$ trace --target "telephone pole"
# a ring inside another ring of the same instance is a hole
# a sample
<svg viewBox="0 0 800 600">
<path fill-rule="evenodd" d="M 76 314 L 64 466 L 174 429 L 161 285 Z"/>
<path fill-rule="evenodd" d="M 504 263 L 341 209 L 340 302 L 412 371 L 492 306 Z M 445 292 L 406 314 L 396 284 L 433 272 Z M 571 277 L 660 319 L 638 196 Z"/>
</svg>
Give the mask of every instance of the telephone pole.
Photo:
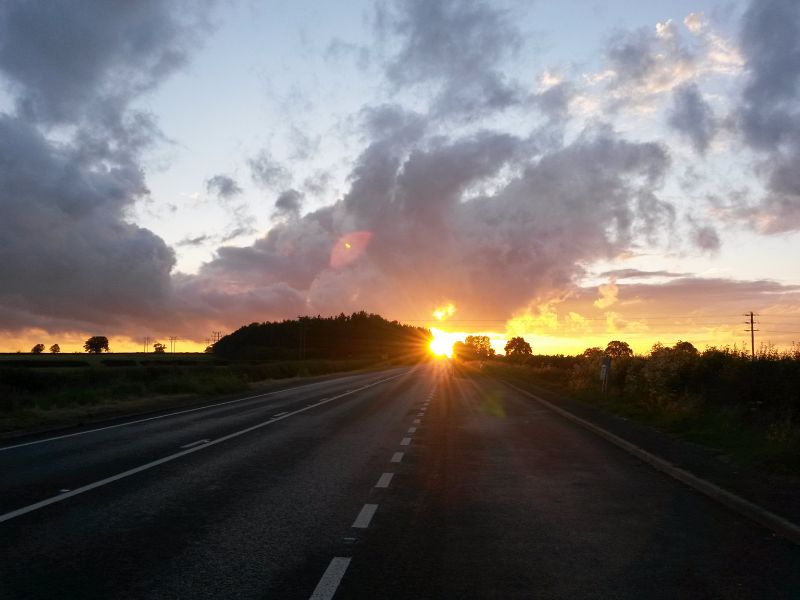
<svg viewBox="0 0 800 600">
<path fill-rule="evenodd" d="M 754 332 L 759 330 L 754 329 L 754 313 L 751 311 L 743 316 L 749 317 L 749 321 L 744 322 L 749 325 L 749 329 L 745 330 L 750 332 L 751 340 L 751 360 L 755 360 L 754 341 Z"/>
<path fill-rule="evenodd" d="M 175 336 L 170 336 L 169 338 L 171 349 L 171 353 L 174 353 L 175 351 L 176 342 L 178 338 Z"/>
<path fill-rule="evenodd" d="M 219 341 L 222 335 L 220 331 L 212 331 L 212 337 L 213 343 L 215 343 Z"/>
<path fill-rule="evenodd" d="M 143 348 L 143 352 L 146 353 L 147 353 L 150 340 L 151 339 L 147 336 L 144 337 Z"/>
</svg>

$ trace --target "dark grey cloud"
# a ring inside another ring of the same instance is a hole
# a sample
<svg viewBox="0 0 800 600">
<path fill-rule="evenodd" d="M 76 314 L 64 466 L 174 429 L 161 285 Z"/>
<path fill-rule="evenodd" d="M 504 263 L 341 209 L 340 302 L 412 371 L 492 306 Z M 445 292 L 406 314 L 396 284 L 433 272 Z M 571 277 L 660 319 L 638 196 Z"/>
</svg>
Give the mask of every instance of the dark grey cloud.
<svg viewBox="0 0 800 600">
<path fill-rule="evenodd" d="M 766 193 L 758 202 L 751 202 L 738 212 L 740 217 L 763 232 L 774 233 L 800 230 L 800 178 L 797 174 L 800 169 L 800 4 L 792 0 L 753 0 L 742 18 L 741 47 L 746 63 L 747 81 L 736 113 L 744 141 L 764 159 L 757 172 L 763 173 Z"/>
<path fill-rule="evenodd" d="M 252 178 L 257 184 L 265 188 L 280 188 L 285 187 L 291 182 L 291 173 L 278 161 L 274 159 L 270 152 L 266 150 L 262 150 L 254 157 L 248 160 Z"/>
<path fill-rule="evenodd" d="M 221 199 L 228 200 L 241 194 L 243 190 L 234 179 L 227 175 L 219 174 L 212 177 L 206 181 L 206 189 L 208 193 L 215 194 Z"/>
<path fill-rule="evenodd" d="M 436 94 L 432 107 L 436 114 L 448 116 L 472 116 L 488 111 L 503 109 L 523 101 L 524 94 L 520 86 L 506 76 L 502 68 L 503 62 L 515 56 L 523 44 L 523 38 L 516 26 L 510 13 L 494 4 L 477 0 L 444 0 L 433 2 L 423 0 L 386 1 L 379 5 L 377 22 L 379 31 L 400 45 L 397 51 L 390 57 L 385 66 L 386 78 L 395 89 L 429 86 L 436 88 Z"/>
<path fill-rule="evenodd" d="M 202 246 L 210 242 L 214 241 L 214 237 L 207 234 L 203 234 L 193 237 L 187 237 L 183 239 L 176 243 L 177 246 Z"/>
<path fill-rule="evenodd" d="M 205 265 L 198 276 L 207 282 L 219 281 L 221 287 L 268 293 L 277 285 L 286 285 L 306 299 L 308 309 L 322 313 L 364 308 L 402 315 L 424 315 L 444 297 L 454 301 L 465 318 L 488 314 L 508 314 L 533 298 L 565 289 L 582 273 L 581 262 L 611 257 L 628 248 L 636 236 L 669 229 L 674 212 L 655 196 L 671 161 L 661 145 L 627 143 L 606 127 L 588 130 L 570 145 L 543 155 L 528 138 L 488 131 L 452 138 L 419 136 L 414 113 L 404 114 L 394 106 L 366 114 L 366 127 L 374 136 L 353 167 L 350 190 L 340 202 L 294 220 L 279 223 L 251 247 L 220 249 L 217 258 Z M 353 231 L 368 232 L 371 239 L 361 255 L 342 268 L 331 267 L 331 251 L 343 237 Z M 514 174 L 487 193 L 474 192 L 509 168 Z"/>
<path fill-rule="evenodd" d="M 207 27 L 205 17 L 208 1 L 198 5 L 193 3 L 189 11 L 183 3 L 154 0 L 109 3 L 102 0 L 89 0 L 78 7 L 68 0 L 57 0 L 45 3 L 6 0 L 0 9 L 0 69 L 13 86 L 18 109 L 28 119 L 50 122 L 72 122 L 90 117 L 96 120 L 116 121 L 132 98 L 154 87 L 169 74 L 184 65 L 193 46 L 197 44 L 200 31 Z"/>
<path fill-rule="evenodd" d="M 721 243 L 717 230 L 712 225 L 698 223 L 691 219 L 689 220 L 690 230 L 690 241 L 699 249 L 706 252 L 715 252 L 719 250 Z"/>
<path fill-rule="evenodd" d="M 276 201 L 274 207 L 275 209 L 274 216 L 288 218 L 297 218 L 302 207 L 303 195 L 298 191 L 294 189 L 289 189 L 281 192 Z"/>
<path fill-rule="evenodd" d="M 717 125 L 712 108 L 704 99 L 697 85 L 692 82 L 681 86 L 673 91 L 673 107 L 668 117 L 668 124 L 689 140 L 696 151 L 700 154 L 705 154 L 708 147 L 716 132 Z"/>
<path fill-rule="evenodd" d="M 38 325 L 95 331 L 103 326 L 127 332 L 133 325 L 162 317 L 173 296 L 174 253 L 156 234 L 128 222 L 132 204 L 149 199 L 140 157 L 144 149 L 164 139 L 152 114 L 130 107 L 133 101 L 183 65 L 205 28 L 208 3 L 193 4 L 191 12 L 181 3 L 151 0 L 133 3 L 90 1 L 79 4 L 63 1 L 40 3 L 10 0 L 0 4 L 0 76 L 15 105 L 11 112 L 0 115 L 0 249 L 4 258 L 0 266 L 0 275 L 6 281 L 0 294 L 0 313 L 14 316 L 12 323 L 3 319 L 2 327 L 15 329 Z M 47 137 L 57 130 L 57 140 Z"/>
</svg>

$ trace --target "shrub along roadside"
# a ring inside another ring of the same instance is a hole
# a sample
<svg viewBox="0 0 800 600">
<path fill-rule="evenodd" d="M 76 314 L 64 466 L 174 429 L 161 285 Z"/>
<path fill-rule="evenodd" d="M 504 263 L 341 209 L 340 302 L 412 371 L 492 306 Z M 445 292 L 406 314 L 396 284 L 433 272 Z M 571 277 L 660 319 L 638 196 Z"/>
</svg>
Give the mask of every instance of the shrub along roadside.
<svg viewBox="0 0 800 600">
<path fill-rule="evenodd" d="M 722 452 L 738 464 L 786 474 L 800 475 L 800 360 L 793 354 L 762 353 L 753 361 L 746 354 L 729 349 L 712 348 L 701 353 L 680 343 L 670 348 L 657 345 L 650 354 L 613 360 L 608 392 L 601 393 L 599 375 L 602 352 L 575 357 L 554 357 L 538 356 L 522 365 L 501 361 L 486 362 L 482 372 L 522 384 L 531 383 L 562 393 L 612 412 L 670 432 L 678 436 Z"/>
<path fill-rule="evenodd" d="M 112 369 L 93 369 L 46 371 L 21 368 L 0 368 L 0 432 L 40 426 L 74 422 L 76 415 L 85 418 L 94 414 L 121 415 L 127 412 L 142 410 L 143 401 L 156 398 L 164 406 L 169 406 L 169 397 L 187 400 L 192 397 L 211 396 L 245 391 L 254 383 L 266 380 L 321 375 L 378 366 L 376 360 L 323 360 L 285 361 L 262 363 L 235 363 L 224 366 L 153 366 L 135 367 L 117 366 Z M 156 410 L 160 405 L 149 402 L 146 409 Z"/>
</svg>

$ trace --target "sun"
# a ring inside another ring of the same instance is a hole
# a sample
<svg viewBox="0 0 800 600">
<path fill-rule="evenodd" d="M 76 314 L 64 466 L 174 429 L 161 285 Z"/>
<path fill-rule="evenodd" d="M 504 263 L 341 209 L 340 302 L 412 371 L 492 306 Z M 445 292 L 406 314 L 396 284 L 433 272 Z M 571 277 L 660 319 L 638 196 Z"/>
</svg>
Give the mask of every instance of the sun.
<svg viewBox="0 0 800 600">
<path fill-rule="evenodd" d="M 431 328 L 431 332 L 434 336 L 430 343 L 429 348 L 434 355 L 442 357 L 452 357 L 454 340 L 453 335 L 435 328 Z"/>
</svg>

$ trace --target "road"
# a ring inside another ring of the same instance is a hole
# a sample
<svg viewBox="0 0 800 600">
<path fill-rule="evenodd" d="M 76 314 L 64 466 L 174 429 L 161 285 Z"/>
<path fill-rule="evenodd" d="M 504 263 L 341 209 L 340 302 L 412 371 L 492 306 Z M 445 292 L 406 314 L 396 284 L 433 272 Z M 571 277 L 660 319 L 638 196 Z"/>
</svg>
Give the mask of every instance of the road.
<svg viewBox="0 0 800 600">
<path fill-rule="evenodd" d="M 436 364 L 340 377 L 191 411 L 182 410 L 4 443 L 0 449 L 0 598 L 312 598 L 437 598 L 800 598 L 800 548 L 674 481 L 496 380 L 453 377 Z"/>
</svg>

